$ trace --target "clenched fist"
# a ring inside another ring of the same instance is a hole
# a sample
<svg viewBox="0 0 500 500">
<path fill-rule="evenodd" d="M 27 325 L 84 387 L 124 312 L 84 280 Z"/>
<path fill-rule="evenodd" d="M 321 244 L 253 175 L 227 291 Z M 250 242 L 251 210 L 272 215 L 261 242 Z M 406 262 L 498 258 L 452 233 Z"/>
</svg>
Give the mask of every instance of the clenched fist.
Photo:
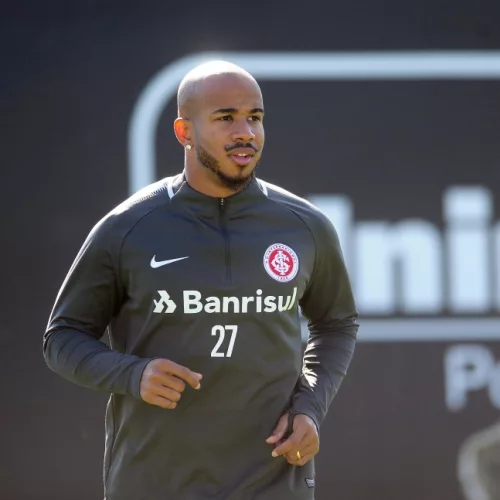
<svg viewBox="0 0 500 500">
<path fill-rule="evenodd" d="M 199 389 L 202 375 L 166 359 L 155 359 L 148 363 L 142 375 L 140 386 L 140 396 L 147 403 L 167 409 L 175 409 L 179 401 L 187 383 L 194 389 Z"/>
</svg>

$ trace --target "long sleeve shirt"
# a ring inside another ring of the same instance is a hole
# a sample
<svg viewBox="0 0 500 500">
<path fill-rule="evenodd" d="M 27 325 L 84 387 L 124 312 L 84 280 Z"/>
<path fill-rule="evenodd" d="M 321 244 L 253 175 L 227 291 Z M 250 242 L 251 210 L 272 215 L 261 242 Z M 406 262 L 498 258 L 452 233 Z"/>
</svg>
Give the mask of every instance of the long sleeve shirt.
<svg viewBox="0 0 500 500">
<path fill-rule="evenodd" d="M 286 410 L 309 415 L 319 428 L 351 362 L 355 347 L 358 315 L 337 234 L 329 219 L 308 201 L 255 177 L 243 191 L 226 198 L 213 198 L 193 190 L 181 173 L 148 186 L 107 214 L 91 231 L 78 254 L 58 294 L 43 340 L 45 361 L 53 371 L 80 385 L 110 393 L 106 416 L 104 487 L 106 500 L 201 500 L 206 499 L 249 500 L 314 499 L 314 459 L 301 468 L 271 456 L 272 448 L 265 441 Z M 170 411 L 144 402 L 140 395 L 140 381 L 146 365 L 154 358 L 166 358 L 204 375 L 200 391 L 186 389 L 176 409 Z M 308 320 L 309 336 L 304 354 L 302 347 L 301 314 Z M 100 340 L 106 332 L 109 336 L 109 346 Z"/>
</svg>

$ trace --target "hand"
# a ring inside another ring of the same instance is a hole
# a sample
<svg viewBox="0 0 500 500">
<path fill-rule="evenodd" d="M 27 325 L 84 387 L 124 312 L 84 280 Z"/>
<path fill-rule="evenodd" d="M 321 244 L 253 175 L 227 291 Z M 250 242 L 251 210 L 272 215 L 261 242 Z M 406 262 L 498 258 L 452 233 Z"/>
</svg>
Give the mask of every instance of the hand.
<svg viewBox="0 0 500 500">
<path fill-rule="evenodd" d="M 288 424 L 288 413 L 285 413 L 280 419 L 272 434 L 266 441 L 268 444 L 275 444 L 279 443 L 272 452 L 272 457 L 283 456 L 292 465 L 303 466 L 317 454 L 319 450 L 319 435 L 314 421 L 306 415 L 302 414 L 298 414 L 294 417 L 293 424 L 293 431 L 289 437 L 284 442 L 280 443 L 286 433 Z M 300 453 L 301 459 L 298 458 L 297 452 Z"/>
<path fill-rule="evenodd" d="M 147 364 L 142 376 L 140 386 L 140 396 L 147 403 L 167 409 L 175 409 L 179 401 L 187 383 L 194 389 L 199 389 L 202 375 L 166 359 L 155 359 Z"/>
</svg>

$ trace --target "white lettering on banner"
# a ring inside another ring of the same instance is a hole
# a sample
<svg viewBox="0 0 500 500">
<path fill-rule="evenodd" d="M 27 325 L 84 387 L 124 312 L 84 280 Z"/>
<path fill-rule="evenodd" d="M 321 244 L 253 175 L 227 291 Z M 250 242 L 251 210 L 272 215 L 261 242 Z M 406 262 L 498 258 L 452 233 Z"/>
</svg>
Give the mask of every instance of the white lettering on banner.
<svg viewBox="0 0 500 500">
<path fill-rule="evenodd" d="M 187 290 L 183 291 L 183 312 L 186 314 L 197 314 L 203 312 L 210 314 L 213 313 L 267 313 L 287 311 L 292 310 L 297 301 L 297 287 L 294 287 L 292 295 L 284 296 L 263 296 L 263 291 L 258 289 L 255 296 L 228 296 L 222 297 L 211 296 L 204 298 L 200 292 L 196 290 Z M 155 309 L 152 311 L 155 313 L 173 313 L 177 306 L 168 293 L 164 290 L 159 290 L 160 300 L 158 301 L 154 300 Z"/>
<path fill-rule="evenodd" d="M 403 220 L 395 223 L 381 220 L 354 222 L 352 202 L 344 196 L 328 195 L 309 196 L 309 200 L 324 212 L 331 220 L 337 229 L 353 284 L 359 310 L 363 315 L 384 316 L 396 313 L 422 315 L 449 312 L 457 314 L 486 313 L 500 310 L 500 223 L 493 224 L 493 203 L 491 194 L 486 188 L 479 186 L 455 186 L 447 189 L 443 196 L 443 207 L 445 227 L 443 232 L 432 222 L 420 219 Z"/>
<path fill-rule="evenodd" d="M 492 351 L 485 346 L 477 344 L 453 345 L 445 351 L 444 365 L 445 400 L 448 410 L 456 412 L 462 410 L 466 407 L 468 394 L 473 391 L 486 389 L 491 403 L 495 408 L 500 409 L 500 363 L 496 363 Z"/>
</svg>

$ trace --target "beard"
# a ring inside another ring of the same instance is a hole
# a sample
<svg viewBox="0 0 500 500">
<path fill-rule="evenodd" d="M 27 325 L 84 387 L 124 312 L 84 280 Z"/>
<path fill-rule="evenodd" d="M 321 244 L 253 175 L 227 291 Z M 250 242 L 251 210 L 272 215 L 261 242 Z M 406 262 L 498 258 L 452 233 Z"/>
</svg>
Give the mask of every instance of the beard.
<svg viewBox="0 0 500 500">
<path fill-rule="evenodd" d="M 237 192 L 245 188 L 252 180 L 255 176 L 255 170 L 258 165 L 254 168 L 250 174 L 242 176 L 231 176 L 227 175 L 222 171 L 218 160 L 209 153 L 201 146 L 196 147 L 197 158 L 200 164 L 215 174 L 223 186 Z"/>
</svg>

